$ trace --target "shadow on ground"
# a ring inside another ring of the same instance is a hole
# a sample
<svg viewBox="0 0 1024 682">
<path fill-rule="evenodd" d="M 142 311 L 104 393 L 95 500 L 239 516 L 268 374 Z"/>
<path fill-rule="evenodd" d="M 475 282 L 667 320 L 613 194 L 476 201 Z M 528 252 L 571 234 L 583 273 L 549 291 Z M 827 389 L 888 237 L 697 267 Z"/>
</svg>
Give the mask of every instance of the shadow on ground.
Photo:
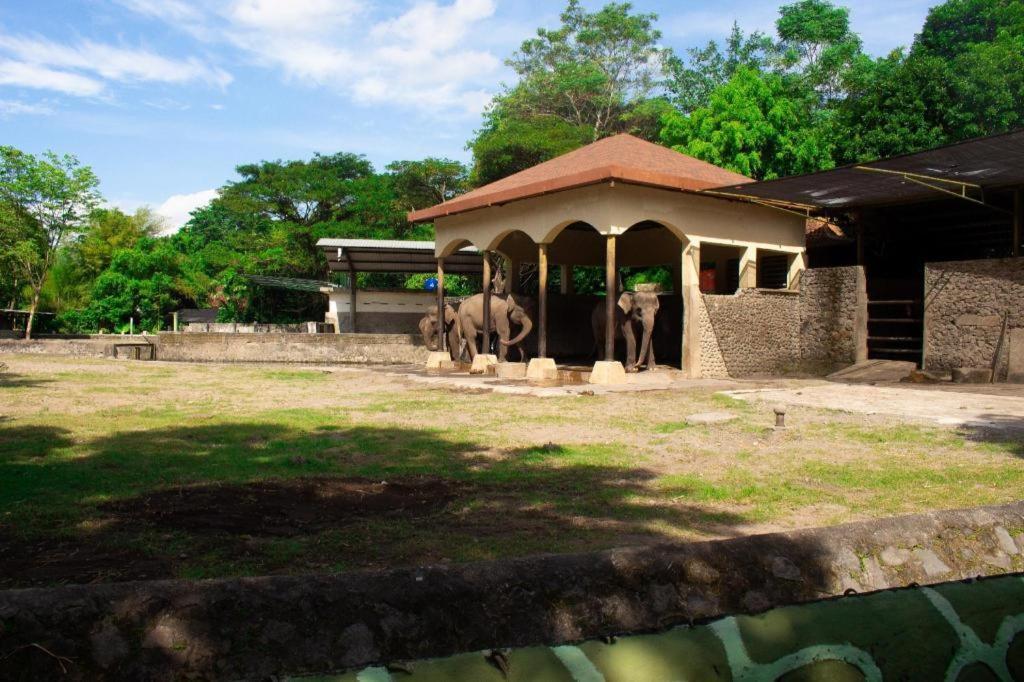
<svg viewBox="0 0 1024 682">
<path fill-rule="evenodd" d="M 0 587 L 164 577 L 192 577 L 329 571 L 506 557 L 678 540 L 680 531 L 729 536 L 746 520 L 740 515 L 714 511 L 677 486 L 670 497 L 650 485 L 655 473 L 632 464 L 629 455 L 614 446 L 572 445 L 496 450 L 425 429 L 326 426 L 298 429 L 278 424 L 249 422 L 122 432 L 76 444 L 62 428 L 6 426 L 0 421 L 0 464 L 5 485 L 0 493 Z"/>
<path fill-rule="evenodd" d="M 1024 457 L 1024 418 L 995 414 L 983 414 L 976 422 L 965 424 L 957 430 L 965 439 L 975 442 L 993 444 L 1018 457 Z"/>
</svg>

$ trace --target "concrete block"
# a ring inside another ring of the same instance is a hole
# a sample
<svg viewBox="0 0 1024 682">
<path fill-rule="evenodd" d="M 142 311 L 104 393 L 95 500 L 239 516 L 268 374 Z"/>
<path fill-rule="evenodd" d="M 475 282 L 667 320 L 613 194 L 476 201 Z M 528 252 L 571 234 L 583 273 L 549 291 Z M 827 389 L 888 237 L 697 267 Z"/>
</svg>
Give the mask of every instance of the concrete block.
<svg viewBox="0 0 1024 682">
<path fill-rule="evenodd" d="M 527 375 L 527 364 L 520 362 L 499 362 L 496 366 L 496 374 L 499 379 L 525 379 Z"/>
<path fill-rule="evenodd" d="M 952 379 L 954 383 L 979 384 L 990 383 L 992 375 L 991 368 L 975 367 L 964 367 L 962 368 L 956 368 L 952 370 Z"/>
<path fill-rule="evenodd" d="M 558 378 L 557 367 L 552 358 L 534 358 L 529 361 L 526 373 L 526 379 L 531 380 L 539 381 L 542 380 L 552 380 Z"/>
<path fill-rule="evenodd" d="M 492 354 L 481 354 L 476 355 L 473 360 L 470 370 L 470 374 L 483 374 L 487 373 L 489 367 L 497 364 L 497 357 Z"/>
<path fill-rule="evenodd" d="M 426 369 L 439 369 L 443 367 L 445 363 L 450 362 L 451 360 L 449 353 L 441 351 L 431 351 L 426 362 Z"/>
<path fill-rule="evenodd" d="M 618 385 L 627 383 L 627 376 L 622 363 L 615 361 L 599 361 L 594 364 L 589 381 L 592 384 L 605 385 Z"/>
</svg>

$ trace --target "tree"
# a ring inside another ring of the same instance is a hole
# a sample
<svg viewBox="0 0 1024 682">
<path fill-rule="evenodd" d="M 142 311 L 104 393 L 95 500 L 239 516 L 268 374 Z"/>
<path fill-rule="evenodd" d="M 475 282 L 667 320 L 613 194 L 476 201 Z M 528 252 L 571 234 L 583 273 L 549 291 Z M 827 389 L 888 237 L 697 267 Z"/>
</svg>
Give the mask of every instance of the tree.
<svg viewBox="0 0 1024 682">
<path fill-rule="evenodd" d="M 444 202 L 465 191 L 468 180 L 468 170 L 460 161 L 430 157 L 420 161 L 396 161 L 388 164 L 386 168 L 390 175 L 393 186 L 400 202 L 410 211 L 427 207 Z"/>
<path fill-rule="evenodd" d="M 0 214 L 2 237 L 0 247 L 32 291 L 25 338 L 30 338 L 42 288 L 60 248 L 67 239 L 86 230 L 88 216 L 99 202 L 98 180 L 91 168 L 81 165 L 75 157 L 47 152 L 39 158 L 8 146 L 0 147 L 0 202 L 7 206 Z"/>
<path fill-rule="evenodd" d="M 776 28 L 780 41 L 778 48 L 781 54 L 783 67 L 796 74 L 818 93 L 826 101 L 840 97 L 842 93 L 843 74 L 861 52 L 861 42 L 858 36 L 851 31 L 849 25 L 849 10 L 844 7 L 837 7 L 825 0 L 800 0 L 792 4 L 781 6 Z"/>
<path fill-rule="evenodd" d="M 673 104 L 686 114 L 698 108 L 707 106 L 714 91 L 728 82 L 740 67 L 746 67 L 758 71 L 770 71 L 780 63 L 781 57 L 778 47 L 772 38 L 761 32 L 745 34 L 735 21 L 723 51 L 716 42 L 711 41 L 701 48 L 691 48 L 687 50 L 688 57 L 686 61 L 674 56 L 667 64 L 671 74 L 668 85 Z"/>
<path fill-rule="evenodd" d="M 544 117 L 530 120 L 508 119 L 496 123 L 493 127 L 480 132 L 478 136 L 471 144 L 474 160 L 471 183 L 478 186 L 490 183 L 585 145 L 592 139 L 592 130 L 588 127 L 574 125 L 552 117 Z"/>
<path fill-rule="evenodd" d="M 727 84 L 714 91 L 708 105 L 688 114 L 677 114 L 667 117 L 662 134 L 662 141 L 677 150 L 756 179 L 768 179 L 832 167 L 831 145 L 822 123 L 816 124 L 809 96 L 802 100 L 792 97 L 779 74 L 763 74 L 742 66 Z"/>
</svg>

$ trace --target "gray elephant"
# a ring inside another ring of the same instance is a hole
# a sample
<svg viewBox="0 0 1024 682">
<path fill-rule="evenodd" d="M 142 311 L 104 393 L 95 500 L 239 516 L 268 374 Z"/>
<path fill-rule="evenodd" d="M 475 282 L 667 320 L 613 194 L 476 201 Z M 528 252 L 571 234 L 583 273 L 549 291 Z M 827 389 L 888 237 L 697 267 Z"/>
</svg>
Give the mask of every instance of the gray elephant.
<svg viewBox="0 0 1024 682">
<path fill-rule="evenodd" d="M 519 349 L 522 361 L 527 358 L 522 343 L 531 332 L 533 327 L 532 314 L 532 306 L 528 299 L 518 300 L 511 295 L 502 296 L 492 295 L 490 307 L 492 332 L 496 335 L 499 342 L 498 359 L 505 362 L 508 346 L 515 346 Z M 483 294 L 476 294 L 463 301 L 458 310 L 463 335 L 472 360 L 478 352 L 477 336 L 483 334 Z M 512 325 L 520 326 L 520 332 L 512 339 Z"/>
<path fill-rule="evenodd" d="M 658 294 L 651 292 L 624 292 L 620 296 L 615 307 L 615 338 L 624 338 L 626 342 L 626 371 L 636 371 L 639 366 L 645 364 L 648 370 L 656 369 L 656 365 L 652 339 L 657 314 L 660 307 Z M 602 300 L 594 309 L 591 320 L 596 353 L 600 354 L 603 350 L 605 342 L 606 303 Z M 642 330 L 642 337 L 638 357 L 636 343 L 636 333 L 638 325 Z"/>
<path fill-rule="evenodd" d="M 452 360 L 457 361 L 461 359 L 463 348 L 463 337 L 460 319 L 453 306 L 445 304 L 445 331 L 449 353 Z M 427 309 L 426 313 L 417 324 L 425 344 L 430 351 L 435 351 L 439 349 L 438 328 L 438 318 L 437 305 Z"/>
</svg>

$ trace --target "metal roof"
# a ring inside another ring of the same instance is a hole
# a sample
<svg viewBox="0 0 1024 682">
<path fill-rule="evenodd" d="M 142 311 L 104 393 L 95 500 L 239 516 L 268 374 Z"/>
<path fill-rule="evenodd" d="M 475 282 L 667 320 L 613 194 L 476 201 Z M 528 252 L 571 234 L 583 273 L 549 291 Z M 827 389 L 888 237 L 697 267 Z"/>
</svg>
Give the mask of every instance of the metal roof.
<svg viewBox="0 0 1024 682">
<path fill-rule="evenodd" d="M 327 282 L 306 279 L 274 276 L 254 275 L 244 275 L 254 283 L 270 288 L 282 289 L 296 291 L 302 291 L 324 293 L 329 293 L 342 288 L 337 285 Z"/>
<path fill-rule="evenodd" d="M 437 261 L 435 254 L 435 245 L 433 241 L 352 239 L 337 239 L 325 238 L 318 241 L 317 246 L 323 250 L 327 258 L 331 271 L 348 272 L 353 269 L 358 272 L 413 273 L 436 273 Z M 445 272 L 453 274 L 476 274 L 482 272 L 482 257 L 475 247 L 467 247 L 445 257 Z"/>
<path fill-rule="evenodd" d="M 719 187 L 703 191 L 713 195 L 781 203 L 819 210 L 844 210 L 860 207 L 931 200 L 952 194 L 972 201 L 984 201 L 985 190 L 1024 185 L 1024 128 L 1010 132 L 968 140 L 924 151 L 869 162 L 853 164 L 827 171 L 749 184 L 741 184 Z"/>
</svg>

